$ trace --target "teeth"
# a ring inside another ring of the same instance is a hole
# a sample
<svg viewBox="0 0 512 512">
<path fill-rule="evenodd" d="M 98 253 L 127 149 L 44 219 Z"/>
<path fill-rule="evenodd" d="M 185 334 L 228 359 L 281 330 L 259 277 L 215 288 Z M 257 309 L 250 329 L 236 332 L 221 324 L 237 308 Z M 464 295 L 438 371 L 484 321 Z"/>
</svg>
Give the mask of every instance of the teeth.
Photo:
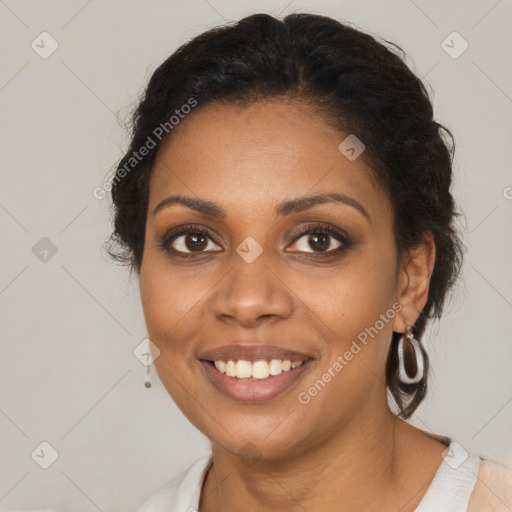
<svg viewBox="0 0 512 512">
<path fill-rule="evenodd" d="M 252 370 L 252 366 L 251 362 L 243 360 L 238 360 L 235 365 L 235 376 L 238 378 L 250 378 L 251 376 Z"/>
<path fill-rule="evenodd" d="M 269 365 L 270 369 L 270 374 L 273 375 L 278 375 L 282 373 L 283 369 L 282 360 L 274 359 L 272 359 Z"/>
<path fill-rule="evenodd" d="M 265 379 L 271 376 L 279 375 L 283 372 L 290 371 L 290 369 L 294 369 L 303 364 L 304 361 L 297 361 L 273 359 L 269 362 L 262 360 L 252 362 L 245 360 L 236 360 L 238 361 L 228 360 L 227 362 L 220 360 L 214 362 L 215 367 L 218 371 L 231 377 L 235 377 L 240 379 L 253 377 L 255 379 Z"/>
<path fill-rule="evenodd" d="M 231 360 L 226 363 L 226 375 L 230 376 L 231 377 L 235 377 L 236 375 L 236 369 L 235 362 Z"/>
<path fill-rule="evenodd" d="M 215 361 L 215 365 L 216 369 L 220 371 L 222 373 L 226 373 L 226 362 L 222 361 Z"/>
<path fill-rule="evenodd" d="M 270 373 L 269 365 L 266 360 L 262 360 L 260 361 L 255 361 L 252 365 L 252 377 L 256 378 L 257 379 L 264 379 L 268 377 Z M 238 373 L 237 376 L 238 378 Z"/>
</svg>

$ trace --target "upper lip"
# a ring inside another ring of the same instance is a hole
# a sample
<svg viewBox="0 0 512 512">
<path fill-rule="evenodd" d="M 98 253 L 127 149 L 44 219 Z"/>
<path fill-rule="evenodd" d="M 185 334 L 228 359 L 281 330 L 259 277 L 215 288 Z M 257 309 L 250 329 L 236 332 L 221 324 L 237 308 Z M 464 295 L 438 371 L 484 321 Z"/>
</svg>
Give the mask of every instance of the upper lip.
<svg viewBox="0 0 512 512">
<path fill-rule="evenodd" d="M 250 361 L 280 359 L 278 360 L 304 361 L 308 359 L 312 359 L 312 356 L 304 353 L 270 344 L 241 344 L 237 343 L 205 351 L 199 354 L 198 358 L 201 360 L 210 361 L 222 360 L 226 361 L 231 360 L 245 360 Z"/>
</svg>

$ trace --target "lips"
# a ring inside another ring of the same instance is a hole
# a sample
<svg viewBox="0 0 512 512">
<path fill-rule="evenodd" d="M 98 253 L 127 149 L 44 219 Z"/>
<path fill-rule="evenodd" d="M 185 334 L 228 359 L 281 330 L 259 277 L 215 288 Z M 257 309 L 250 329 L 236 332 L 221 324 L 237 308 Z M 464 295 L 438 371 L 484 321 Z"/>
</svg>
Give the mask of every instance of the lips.
<svg viewBox="0 0 512 512">
<path fill-rule="evenodd" d="M 232 344 L 202 352 L 199 357 L 202 366 L 208 380 L 214 387 L 224 395 L 234 400 L 251 403 L 262 402 L 273 399 L 294 387 L 297 383 L 313 364 L 314 360 L 312 355 L 274 345 L 248 344 Z M 254 368 L 258 365 L 265 366 L 271 361 L 278 370 L 269 374 L 268 370 L 255 378 Z M 238 371 L 226 371 L 226 364 L 232 368 L 236 367 Z M 253 367 L 252 377 L 249 371 L 244 371 L 246 366 L 248 370 Z"/>
</svg>

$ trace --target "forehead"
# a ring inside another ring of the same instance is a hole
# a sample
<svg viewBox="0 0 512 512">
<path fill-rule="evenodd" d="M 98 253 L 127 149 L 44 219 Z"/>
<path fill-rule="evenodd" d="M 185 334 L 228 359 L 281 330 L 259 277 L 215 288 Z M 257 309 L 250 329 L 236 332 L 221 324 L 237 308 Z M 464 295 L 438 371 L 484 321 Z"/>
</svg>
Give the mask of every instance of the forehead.
<svg viewBox="0 0 512 512">
<path fill-rule="evenodd" d="M 368 209 L 382 207 L 389 208 L 386 196 L 375 183 L 373 172 L 367 164 L 363 154 L 354 160 L 349 160 L 339 147 L 349 134 L 334 128 L 323 119 L 313 107 L 302 102 L 283 99 L 262 101 L 243 105 L 215 103 L 197 107 L 190 115 L 181 120 L 162 144 L 154 167 L 150 185 L 150 209 L 170 193 L 183 193 L 213 200 L 238 210 L 241 204 L 261 208 L 264 202 L 276 203 L 287 197 L 321 193 L 338 192 L 349 195 L 368 204 Z"/>
</svg>

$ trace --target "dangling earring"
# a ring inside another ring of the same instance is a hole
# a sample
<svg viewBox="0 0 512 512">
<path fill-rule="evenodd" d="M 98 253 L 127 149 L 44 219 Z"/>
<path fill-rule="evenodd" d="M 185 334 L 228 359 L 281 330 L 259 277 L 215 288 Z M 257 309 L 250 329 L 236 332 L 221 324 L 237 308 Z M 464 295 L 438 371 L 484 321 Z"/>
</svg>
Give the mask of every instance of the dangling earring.
<svg viewBox="0 0 512 512">
<path fill-rule="evenodd" d="M 406 328 L 406 334 L 400 338 L 398 345 L 398 356 L 399 362 L 398 367 L 400 380 L 404 383 L 409 384 L 414 384 L 419 382 L 423 378 L 424 372 L 424 358 L 420 346 L 419 341 L 414 338 L 412 328 L 404 321 Z M 410 355 L 410 345 L 412 345 L 414 352 L 414 360 L 407 358 L 413 362 L 413 365 L 416 369 L 415 375 L 412 377 L 408 374 L 405 367 L 404 344 L 404 337 L 410 344 L 408 350 Z"/>
<path fill-rule="evenodd" d="M 158 346 L 153 343 L 149 338 L 145 338 L 134 348 L 133 353 L 136 358 L 146 367 L 146 377 L 144 385 L 147 389 L 152 387 L 150 380 L 150 369 L 155 360 L 159 357 L 160 353 Z"/>
<path fill-rule="evenodd" d="M 146 380 L 144 384 L 146 388 L 151 388 L 151 383 L 149 379 L 150 371 L 150 369 L 151 365 L 147 365 L 146 368 Z"/>
</svg>

